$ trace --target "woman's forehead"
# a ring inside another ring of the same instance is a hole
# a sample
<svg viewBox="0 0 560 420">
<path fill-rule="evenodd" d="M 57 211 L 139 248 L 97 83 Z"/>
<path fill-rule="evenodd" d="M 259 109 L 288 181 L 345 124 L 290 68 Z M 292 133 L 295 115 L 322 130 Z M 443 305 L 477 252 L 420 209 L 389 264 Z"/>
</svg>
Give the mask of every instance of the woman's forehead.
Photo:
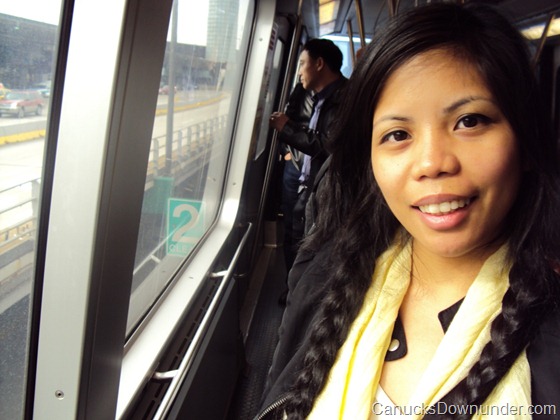
<svg viewBox="0 0 560 420">
<path fill-rule="evenodd" d="M 382 98 L 390 92 L 390 94 L 401 93 L 405 91 L 415 91 L 419 92 L 431 83 L 439 90 L 445 90 L 452 94 L 456 91 L 468 85 L 469 89 L 474 90 L 480 93 L 484 92 L 485 96 L 493 96 L 482 73 L 478 69 L 477 65 L 461 54 L 457 54 L 449 49 L 433 49 L 415 55 L 397 67 L 386 79 L 381 89 L 376 108 Z"/>
</svg>

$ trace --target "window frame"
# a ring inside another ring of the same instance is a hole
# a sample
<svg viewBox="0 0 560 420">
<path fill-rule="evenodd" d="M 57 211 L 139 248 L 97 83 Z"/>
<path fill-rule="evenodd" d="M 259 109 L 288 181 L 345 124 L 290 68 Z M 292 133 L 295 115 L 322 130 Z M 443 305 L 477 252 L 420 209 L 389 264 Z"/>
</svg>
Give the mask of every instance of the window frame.
<svg viewBox="0 0 560 420">
<path fill-rule="evenodd" d="M 259 81 L 263 78 L 270 37 L 274 19 L 275 1 L 254 2 L 253 26 L 250 37 L 251 42 L 247 54 L 247 63 L 243 78 L 238 112 L 236 118 L 237 124 L 233 132 L 232 148 L 226 173 L 222 203 L 216 223 L 202 240 L 198 248 L 194 250 L 188 265 L 172 283 L 158 302 L 157 307 L 147 318 L 142 327 L 127 344 L 124 354 L 117 412 L 117 418 L 123 418 L 131 407 L 140 384 L 144 384 L 154 372 L 155 367 L 169 343 L 170 339 L 187 311 L 189 298 L 195 295 L 201 283 L 211 275 L 210 271 L 218 255 L 217 248 L 221 248 L 234 228 L 240 203 L 243 184 L 250 155 L 251 144 L 255 131 L 255 117 L 258 107 L 261 87 Z M 195 348 L 199 343 L 195 342 L 190 345 Z M 218 294 L 214 299 L 221 299 Z"/>
<path fill-rule="evenodd" d="M 262 78 L 275 9 L 276 1 L 250 1 L 249 7 L 255 9 L 240 101 L 218 219 L 190 259 L 189 263 L 162 296 L 148 319 L 123 348 L 133 270 L 151 134 L 172 3 L 168 0 L 101 0 L 93 3 L 86 0 L 74 0 L 59 126 L 57 131 L 56 162 L 53 169 L 51 200 L 45 235 L 46 246 L 39 323 L 38 349 L 33 404 L 33 418 L 120 418 L 125 416 L 136 395 L 152 374 L 172 334 L 188 309 L 188 299 L 209 274 L 209 270 L 235 224 L 254 130 L 254 117 L 257 112 L 260 84 L 254 82 Z M 103 37 L 92 37 L 91 33 L 99 33 L 99 22 L 103 22 Z M 92 86 L 83 87 L 88 80 L 96 83 Z"/>
<path fill-rule="evenodd" d="M 96 2 L 74 0 L 73 8 L 56 150 L 43 277 L 33 411 L 33 418 L 109 418 L 114 416 L 120 373 L 120 364 L 135 249 L 125 245 L 136 237 L 151 133 L 151 121 L 147 116 L 154 114 L 165 41 L 171 1 L 103 0 Z M 144 101 L 146 92 L 153 94 L 153 101 Z M 99 22 L 103 22 L 103 30 L 99 31 Z"/>
</svg>

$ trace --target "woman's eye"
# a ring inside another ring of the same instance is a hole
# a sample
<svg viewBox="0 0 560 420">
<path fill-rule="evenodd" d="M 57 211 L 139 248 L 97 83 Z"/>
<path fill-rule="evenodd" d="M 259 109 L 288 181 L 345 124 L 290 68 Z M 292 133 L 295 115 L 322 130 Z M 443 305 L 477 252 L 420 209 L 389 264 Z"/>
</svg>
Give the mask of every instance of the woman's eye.
<svg viewBox="0 0 560 420">
<path fill-rule="evenodd" d="M 390 133 L 389 133 L 382 138 L 383 142 L 390 141 L 397 142 L 405 140 L 406 140 L 410 137 L 406 131 L 398 130 Z"/>
<path fill-rule="evenodd" d="M 489 118 L 482 115 L 474 114 L 470 114 L 472 115 L 467 115 L 461 118 L 458 122 L 456 126 L 457 129 L 469 128 L 473 128 L 481 124 L 486 124 L 490 122 Z"/>
</svg>

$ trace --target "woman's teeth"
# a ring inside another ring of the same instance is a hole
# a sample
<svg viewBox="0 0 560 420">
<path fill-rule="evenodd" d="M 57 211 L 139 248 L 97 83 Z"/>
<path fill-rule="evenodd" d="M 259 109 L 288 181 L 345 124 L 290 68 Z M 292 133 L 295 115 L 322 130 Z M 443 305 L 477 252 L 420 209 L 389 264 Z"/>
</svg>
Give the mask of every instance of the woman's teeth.
<svg viewBox="0 0 560 420">
<path fill-rule="evenodd" d="M 462 200 L 456 200 L 435 204 L 431 204 L 418 207 L 422 213 L 433 214 L 444 214 L 449 213 L 459 208 L 462 208 L 466 206 L 470 203 L 470 199 Z"/>
</svg>

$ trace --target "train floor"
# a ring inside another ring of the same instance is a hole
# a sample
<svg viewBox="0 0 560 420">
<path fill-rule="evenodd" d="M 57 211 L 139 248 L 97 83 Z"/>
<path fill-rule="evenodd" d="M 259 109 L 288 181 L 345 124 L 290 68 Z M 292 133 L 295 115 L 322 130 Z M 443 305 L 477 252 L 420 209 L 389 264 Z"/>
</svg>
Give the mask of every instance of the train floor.
<svg viewBox="0 0 560 420">
<path fill-rule="evenodd" d="M 246 334 L 245 345 L 245 357 L 246 363 L 245 368 L 240 376 L 235 394 L 231 403 L 229 415 L 227 420 L 252 420 L 257 413 L 260 404 L 267 373 L 271 363 L 278 337 L 277 332 L 283 315 L 284 305 L 279 303 L 279 298 L 286 289 L 286 279 L 287 275 L 284 260 L 283 247 L 265 247 L 258 264 L 262 266 L 263 274 L 262 281 L 255 308 L 251 315 L 250 326 Z"/>
</svg>

